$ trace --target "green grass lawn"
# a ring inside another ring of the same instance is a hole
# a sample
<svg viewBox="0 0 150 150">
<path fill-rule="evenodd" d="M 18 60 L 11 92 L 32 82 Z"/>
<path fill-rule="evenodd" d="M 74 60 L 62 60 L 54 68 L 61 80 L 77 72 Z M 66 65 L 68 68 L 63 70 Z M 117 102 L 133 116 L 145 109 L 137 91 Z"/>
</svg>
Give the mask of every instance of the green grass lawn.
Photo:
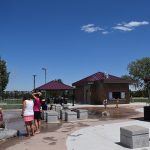
<svg viewBox="0 0 150 150">
<path fill-rule="evenodd" d="M 144 97 L 133 97 L 131 100 L 132 103 L 137 102 L 143 102 L 148 103 L 149 101 L 149 99 Z"/>
<path fill-rule="evenodd" d="M 5 109 L 21 109 L 22 107 L 22 100 L 20 99 L 3 99 L 5 100 L 0 100 L 0 108 Z"/>
</svg>

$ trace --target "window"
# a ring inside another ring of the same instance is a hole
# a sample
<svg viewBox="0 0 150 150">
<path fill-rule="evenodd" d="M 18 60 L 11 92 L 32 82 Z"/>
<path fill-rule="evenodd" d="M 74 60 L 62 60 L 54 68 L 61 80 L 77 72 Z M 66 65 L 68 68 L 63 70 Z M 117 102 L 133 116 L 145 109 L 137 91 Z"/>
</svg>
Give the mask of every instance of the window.
<svg viewBox="0 0 150 150">
<path fill-rule="evenodd" d="M 112 94 L 112 92 L 109 92 L 109 100 L 112 100 L 113 99 Z"/>
<path fill-rule="evenodd" d="M 121 92 L 113 92 L 112 94 L 113 98 L 117 99 L 118 97 L 120 100 L 121 96 Z"/>
<path fill-rule="evenodd" d="M 125 99 L 125 92 L 121 92 L 121 99 Z"/>
<path fill-rule="evenodd" d="M 125 99 L 125 92 L 109 92 L 109 100 L 115 99 L 119 99 L 117 98 L 121 99 Z"/>
</svg>

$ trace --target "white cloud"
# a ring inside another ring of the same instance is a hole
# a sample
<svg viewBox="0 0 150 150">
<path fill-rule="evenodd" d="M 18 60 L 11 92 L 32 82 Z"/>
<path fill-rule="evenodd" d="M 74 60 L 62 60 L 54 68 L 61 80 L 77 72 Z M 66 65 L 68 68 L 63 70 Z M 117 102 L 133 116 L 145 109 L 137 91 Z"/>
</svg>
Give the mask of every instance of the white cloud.
<svg viewBox="0 0 150 150">
<path fill-rule="evenodd" d="M 101 33 L 105 35 L 111 33 L 107 31 L 104 31 Z"/>
<path fill-rule="evenodd" d="M 81 27 L 82 32 L 83 31 L 89 33 L 97 32 L 98 31 L 103 30 L 103 29 L 99 27 L 94 25 L 95 24 L 88 24 Z"/>
<path fill-rule="evenodd" d="M 135 27 L 146 25 L 147 25 L 150 23 L 146 21 L 139 22 L 135 21 L 132 21 L 126 24 L 123 25 L 130 28 Z"/>
<path fill-rule="evenodd" d="M 125 23 L 121 23 L 117 24 L 114 28 L 113 26 L 113 29 L 125 31 L 126 32 L 127 31 L 131 31 L 135 29 L 137 27 L 145 25 L 148 25 L 150 23 L 148 21 L 144 21 L 140 22 L 136 21 L 130 21 L 132 22 Z"/>
<path fill-rule="evenodd" d="M 105 29 L 95 25 L 96 24 L 91 24 L 83 25 L 81 28 L 81 30 L 88 33 L 92 33 L 100 31 L 102 35 L 103 34 L 104 35 L 112 33 L 114 30 L 119 30 L 125 32 L 129 32 L 133 30 L 138 27 L 146 25 L 149 25 L 149 22 L 147 21 L 140 21 L 142 22 L 136 21 L 132 21 L 128 22 L 124 22 L 116 24 L 116 26 L 108 28 L 107 27 L 105 31 Z"/>
<path fill-rule="evenodd" d="M 122 26 L 117 26 L 112 28 L 115 29 L 125 31 L 132 31 L 133 29 Z"/>
</svg>

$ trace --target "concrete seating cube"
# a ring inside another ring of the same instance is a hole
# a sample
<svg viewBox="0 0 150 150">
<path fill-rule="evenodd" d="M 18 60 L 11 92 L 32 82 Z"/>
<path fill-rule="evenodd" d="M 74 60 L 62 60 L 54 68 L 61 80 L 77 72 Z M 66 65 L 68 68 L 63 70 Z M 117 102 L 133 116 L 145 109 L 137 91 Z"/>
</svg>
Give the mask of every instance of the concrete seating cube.
<svg viewBox="0 0 150 150">
<path fill-rule="evenodd" d="M 55 109 L 57 112 L 61 112 L 59 111 L 62 110 L 62 106 L 60 104 L 56 104 Z"/>
<path fill-rule="evenodd" d="M 69 105 L 67 104 L 63 104 L 63 109 L 69 109 Z"/>
<path fill-rule="evenodd" d="M 65 112 L 65 121 L 69 121 L 67 122 L 72 121 L 76 121 L 77 119 L 77 113 L 72 111 L 69 111 Z"/>
<path fill-rule="evenodd" d="M 77 118 L 82 119 L 87 119 L 88 117 L 88 110 L 84 109 L 78 109 L 77 112 Z"/>
<path fill-rule="evenodd" d="M 51 110 L 55 111 L 56 109 L 56 105 L 55 104 L 51 104 L 50 109 Z"/>
<path fill-rule="evenodd" d="M 43 113 L 43 118 L 45 122 L 47 118 L 47 111 L 44 110 Z"/>
<path fill-rule="evenodd" d="M 56 104 L 55 107 L 55 109 L 58 113 L 58 118 L 60 118 L 60 111 L 62 108 L 63 107 L 59 104 Z"/>
<path fill-rule="evenodd" d="M 44 110 L 42 110 L 41 114 L 41 118 L 42 120 L 46 120 L 46 111 Z"/>
<path fill-rule="evenodd" d="M 60 110 L 60 119 L 64 121 L 65 121 L 65 114 L 67 111 L 71 111 L 69 110 Z"/>
<path fill-rule="evenodd" d="M 49 123 L 57 123 L 58 121 L 58 112 L 54 111 L 47 111 L 46 114 L 46 122 Z"/>
<path fill-rule="evenodd" d="M 63 107 L 59 104 L 56 104 L 55 109 L 58 113 L 62 108 Z"/>
<path fill-rule="evenodd" d="M 18 136 L 17 135 L 18 131 L 14 129 L 8 129 L 0 128 L 0 140 L 8 139 L 9 138 Z"/>
<path fill-rule="evenodd" d="M 49 102 L 47 105 L 47 110 L 50 110 L 51 106 L 51 104 Z"/>
<path fill-rule="evenodd" d="M 44 112 L 42 110 L 41 115 L 41 119 L 44 120 Z"/>
<path fill-rule="evenodd" d="M 148 147 L 149 145 L 149 129 L 147 128 L 135 125 L 130 125 L 132 126 L 121 127 L 120 130 L 120 140 L 121 144 L 129 148 L 135 149 L 134 148 Z"/>
</svg>

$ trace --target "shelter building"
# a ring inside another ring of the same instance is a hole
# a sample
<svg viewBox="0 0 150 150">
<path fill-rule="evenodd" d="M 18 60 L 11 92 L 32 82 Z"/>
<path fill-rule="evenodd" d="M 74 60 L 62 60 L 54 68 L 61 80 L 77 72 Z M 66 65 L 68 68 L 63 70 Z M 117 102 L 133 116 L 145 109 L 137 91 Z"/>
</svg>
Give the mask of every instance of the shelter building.
<svg viewBox="0 0 150 150">
<path fill-rule="evenodd" d="M 56 80 L 53 80 L 43 85 L 40 85 L 42 86 L 36 88 L 36 90 L 38 90 L 45 91 L 46 93 L 46 97 L 56 97 L 54 98 L 65 96 L 71 95 L 73 91 L 73 87 L 72 87 L 61 82 Z"/>
<path fill-rule="evenodd" d="M 133 83 L 133 81 L 118 77 L 106 73 L 100 72 L 98 72 L 94 74 L 82 79 L 78 81 L 73 83 L 72 86 L 75 86 L 75 92 L 76 102 L 86 104 L 103 104 L 103 100 L 106 99 L 108 100 L 108 103 L 117 103 L 115 102 L 119 100 L 119 103 L 129 103 L 130 99 L 129 86 L 129 84 Z"/>
</svg>

